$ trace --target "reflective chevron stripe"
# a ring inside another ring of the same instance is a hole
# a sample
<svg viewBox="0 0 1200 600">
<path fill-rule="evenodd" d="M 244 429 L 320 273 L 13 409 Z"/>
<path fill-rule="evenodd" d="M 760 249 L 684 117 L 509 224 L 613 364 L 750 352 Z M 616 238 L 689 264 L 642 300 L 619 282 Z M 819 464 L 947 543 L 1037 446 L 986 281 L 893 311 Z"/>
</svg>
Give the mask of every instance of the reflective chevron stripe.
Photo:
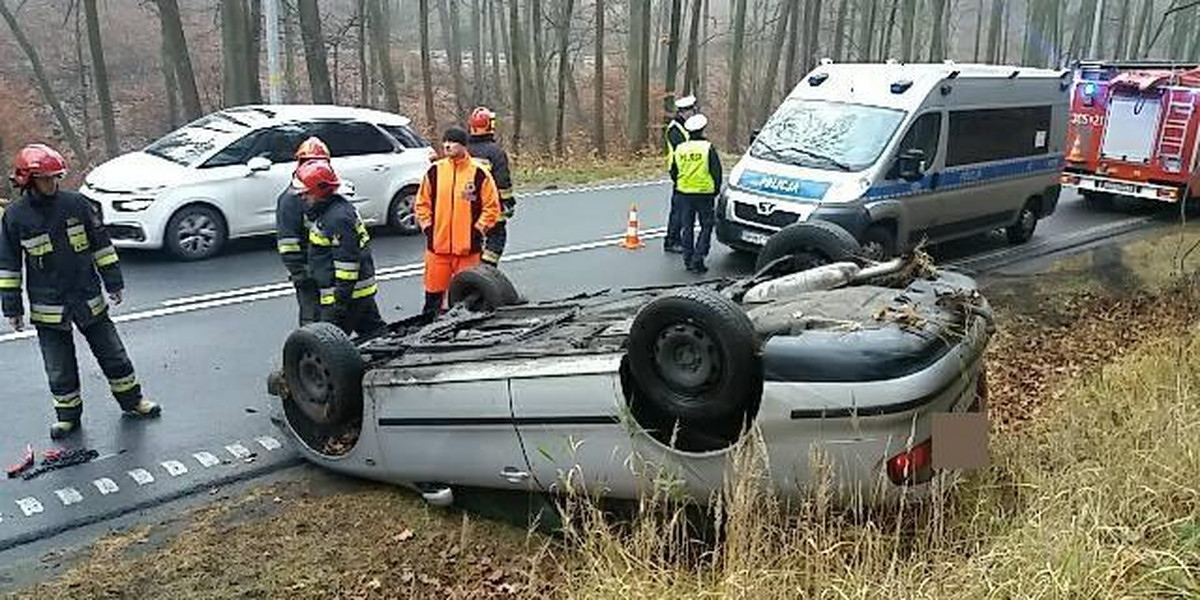
<svg viewBox="0 0 1200 600">
<path fill-rule="evenodd" d="M 95 264 L 101 268 L 115 264 L 119 261 L 115 248 L 111 245 L 103 248 L 95 252 L 94 255 Z"/>
</svg>

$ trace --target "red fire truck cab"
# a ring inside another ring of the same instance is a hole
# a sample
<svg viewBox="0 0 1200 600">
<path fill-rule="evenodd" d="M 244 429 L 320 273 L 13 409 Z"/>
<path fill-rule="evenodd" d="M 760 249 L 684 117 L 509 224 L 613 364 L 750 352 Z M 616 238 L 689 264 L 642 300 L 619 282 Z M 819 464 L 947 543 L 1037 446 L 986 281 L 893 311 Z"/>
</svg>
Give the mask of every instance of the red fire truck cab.
<svg viewBox="0 0 1200 600">
<path fill-rule="evenodd" d="M 1197 168 L 1197 125 L 1200 115 L 1196 108 L 1200 95 L 1200 70 L 1196 64 L 1094 62 L 1078 64 L 1066 141 L 1067 156 L 1061 179 L 1063 186 L 1077 189 L 1089 202 L 1104 202 L 1117 195 L 1175 204 L 1195 194 L 1200 187 L 1200 172 Z"/>
</svg>

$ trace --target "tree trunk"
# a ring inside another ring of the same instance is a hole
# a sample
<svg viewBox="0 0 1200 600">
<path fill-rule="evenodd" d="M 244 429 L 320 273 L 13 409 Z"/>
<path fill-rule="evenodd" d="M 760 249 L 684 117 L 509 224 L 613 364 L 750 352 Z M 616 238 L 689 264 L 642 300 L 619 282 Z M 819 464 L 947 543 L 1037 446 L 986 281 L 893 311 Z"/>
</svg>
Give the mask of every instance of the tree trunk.
<svg viewBox="0 0 1200 600">
<path fill-rule="evenodd" d="M 801 10 L 801 0 L 786 0 L 791 5 L 789 11 L 790 16 L 788 27 L 789 32 L 788 36 L 785 63 L 784 79 L 782 83 L 784 97 L 789 93 L 797 78 L 797 62 L 799 54 L 799 46 L 802 36 L 801 27 L 808 17 L 802 15 L 807 9 Z"/>
<path fill-rule="evenodd" d="M 574 1 L 566 0 L 560 28 L 559 51 L 559 64 L 557 94 L 556 132 L 556 151 L 559 156 L 564 156 L 564 120 L 566 87 L 569 64 L 568 47 L 570 32 L 570 27 Z"/>
<path fill-rule="evenodd" d="M 651 38 L 651 31 L 652 17 L 651 6 L 649 2 L 641 3 L 642 13 L 641 20 L 642 30 L 641 37 L 643 48 L 640 54 L 639 85 L 641 92 L 638 99 L 640 112 L 642 119 L 638 148 L 644 147 L 648 143 L 650 127 L 650 88 L 651 74 L 650 47 L 653 42 Z"/>
<path fill-rule="evenodd" d="M 471 15 L 469 20 L 472 32 L 471 36 L 474 43 L 472 50 L 472 69 L 473 73 L 472 96 L 472 105 L 480 105 L 486 95 L 486 83 L 485 79 L 483 43 L 484 36 L 483 31 L 480 0 L 472 0 L 470 8 Z"/>
<path fill-rule="evenodd" d="M 497 16 L 495 7 L 497 0 L 486 0 L 488 13 L 488 23 L 490 43 L 490 57 L 492 73 L 492 85 L 490 95 L 493 103 L 507 105 L 505 96 L 499 55 L 505 46 L 501 45 L 498 32 Z"/>
<path fill-rule="evenodd" d="M 946 6 L 946 0 L 932 0 L 933 34 L 931 38 L 930 53 L 930 58 L 932 62 L 940 62 L 946 58 L 945 44 L 946 32 L 945 28 Z"/>
<path fill-rule="evenodd" d="M 176 0 L 155 0 L 159 9 L 161 30 L 174 68 L 182 102 L 185 119 L 189 121 L 199 118 L 203 113 L 195 78 Z"/>
<path fill-rule="evenodd" d="M 742 82 L 742 68 L 744 52 L 746 13 L 746 0 L 735 0 L 735 4 L 733 20 L 733 44 L 732 49 L 727 132 L 727 147 L 731 150 L 738 147 L 740 138 L 739 129 L 740 105 Z"/>
<path fill-rule="evenodd" d="M 462 72 L 462 60 L 458 21 L 458 14 L 454 4 L 455 0 L 438 0 L 437 4 L 442 32 L 443 46 L 447 53 L 448 64 L 453 81 L 456 112 L 461 116 L 464 112 L 465 90 Z"/>
<path fill-rule="evenodd" d="M 170 63 L 170 55 L 165 38 L 160 44 L 161 60 L 160 66 L 164 79 L 164 90 L 167 102 L 167 115 L 166 130 L 174 130 L 179 123 L 178 88 L 174 66 Z"/>
<path fill-rule="evenodd" d="M 326 55 L 325 44 L 321 28 L 321 20 L 317 0 L 298 0 L 298 10 L 305 57 L 313 104 L 333 104 L 333 95 Z"/>
<path fill-rule="evenodd" d="M 249 36 L 246 42 L 245 81 L 249 95 L 249 101 L 256 103 L 262 103 L 263 99 L 261 81 L 261 72 L 260 63 L 263 19 L 262 0 L 251 0 L 246 30 Z"/>
<path fill-rule="evenodd" d="M 1183 60 L 1186 52 L 1186 41 L 1189 24 L 1194 24 L 1194 16 L 1190 8 L 1176 12 L 1169 17 L 1172 21 L 1172 32 L 1169 44 L 1168 56 L 1173 60 Z"/>
<path fill-rule="evenodd" d="M 509 0 L 509 34 L 511 46 L 508 53 L 511 84 L 513 99 L 513 114 L 514 126 L 513 145 L 514 149 L 519 148 L 523 122 L 523 86 L 528 74 L 523 73 L 522 55 L 524 51 L 520 26 L 519 9 L 519 0 Z"/>
<path fill-rule="evenodd" d="M 30 63 L 44 100 L 49 104 L 70 147 L 80 165 L 81 172 L 83 165 L 89 164 L 90 160 L 84 149 L 59 100 L 52 88 L 43 69 L 39 56 L 22 31 L 15 16 L 9 9 L 7 5 L 7 0 L 0 0 L 0 14 L 7 23 L 15 39 L 25 54 Z"/>
<path fill-rule="evenodd" d="M 594 60 L 595 64 L 593 109 L 594 121 L 594 141 L 599 157 L 605 157 L 607 153 L 605 134 L 606 106 L 604 89 L 605 71 L 604 59 L 605 5 L 605 0 L 595 0 L 595 33 Z"/>
<path fill-rule="evenodd" d="M 1117 27 L 1117 36 L 1114 50 L 1112 54 L 1115 59 L 1127 58 L 1128 34 L 1132 0 L 1122 0 L 1122 4 Z"/>
<path fill-rule="evenodd" d="M 548 152 L 550 148 L 550 133 L 548 108 L 546 98 L 546 73 L 547 69 L 546 54 L 543 44 L 543 25 L 544 19 L 541 0 L 530 0 L 529 7 L 530 12 L 529 23 L 532 32 L 533 48 L 533 76 L 530 81 L 533 86 L 533 98 L 539 132 L 539 138 L 544 152 Z"/>
<path fill-rule="evenodd" d="M 665 67 L 665 92 L 663 102 L 664 115 L 669 120 L 675 96 L 682 13 L 682 0 L 672 0 L 667 43 L 668 48 Z"/>
<path fill-rule="evenodd" d="M 754 118 L 755 122 L 760 123 L 766 119 L 775 98 L 776 82 L 778 71 L 778 65 L 783 48 L 786 42 L 787 26 L 791 18 L 791 11 L 795 2 L 785 1 L 780 6 L 780 10 L 773 35 L 767 67 L 761 102 L 757 113 Z"/>
<path fill-rule="evenodd" d="M 858 36 L 859 50 L 857 57 L 859 61 L 868 62 L 872 60 L 874 49 L 874 30 L 877 19 L 877 14 L 878 4 L 877 0 L 862 0 L 860 28 Z"/>
<path fill-rule="evenodd" d="M 917 4 L 916 0 L 904 0 L 904 11 L 902 15 L 901 30 L 901 61 L 907 63 L 912 62 L 915 56 L 914 51 L 914 26 Z"/>
<path fill-rule="evenodd" d="M 368 0 L 369 19 L 371 27 L 372 41 L 371 45 L 375 53 L 380 71 L 387 110 L 397 114 L 400 110 L 400 104 L 391 59 L 389 34 L 390 30 L 390 25 L 381 5 L 384 0 Z"/>
<path fill-rule="evenodd" d="M 421 67 L 424 96 L 425 115 L 427 131 L 436 132 L 437 122 L 434 108 L 431 67 L 429 32 L 429 0 L 419 0 L 419 27 Z"/>
<path fill-rule="evenodd" d="M 80 108 L 82 129 L 82 143 L 86 151 L 90 154 L 93 148 L 92 124 L 93 120 L 90 115 L 90 85 L 89 80 L 90 74 L 83 46 L 85 37 L 82 10 L 69 9 L 69 16 L 73 16 L 75 61 L 78 78 L 77 101 Z"/>
<path fill-rule="evenodd" d="M 245 80 L 244 52 L 246 15 L 244 14 L 242 0 L 221 0 L 219 7 L 221 26 L 221 46 L 223 83 L 222 87 L 223 105 L 234 106 L 247 103 L 248 93 L 244 86 Z"/>
<path fill-rule="evenodd" d="M 895 27 L 896 19 L 901 0 L 892 0 L 892 2 L 888 17 L 887 24 L 882 33 L 881 52 L 881 59 L 891 58 L 893 36 Z"/>
<path fill-rule="evenodd" d="M 684 95 L 692 94 L 696 88 L 697 71 L 698 67 L 699 38 L 702 0 L 692 0 L 689 27 L 687 53 L 683 85 L 683 91 Z"/>
<path fill-rule="evenodd" d="M 841 0 L 837 13 L 833 43 L 832 60 L 840 62 L 842 57 L 847 19 L 847 14 L 849 7 L 849 0 Z"/>
<path fill-rule="evenodd" d="M 119 146 L 117 136 L 112 102 L 109 91 L 109 81 L 103 51 L 96 0 L 84 0 L 83 4 L 86 11 L 89 44 L 101 117 L 106 153 L 107 158 L 119 155 Z"/>
<path fill-rule="evenodd" d="M 280 1 L 280 13 L 282 18 L 284 67 L 285 91 L 285 102 L 295 102 L 299 95 L 295 69 L 294 52 L 295 34 L 291 8 L 288 3 Z"/>
<path fill-rule="evenodd" d="M 1139 14 L 1136 27 L 1130 40 L 1128 55 L 1130 59 L 1136 59 L 1144 56 L 1144 52 L 1149 50 L 1146 46 L 1149 42 L 1149 32 L 1150 16 L 1153 11 L 1153 0 L 1144 0 L 1142 8 Z"/>
<path fill-rule="evenodd" d="M 983 17 L 985 9 L 985 0 L 979 0 L 977 11 L 977 15 L 974 39 L 973 58 L 973 62 L 978 63 L 980 60 L 981 41 L 983 36 Z"/>
<path fill-rule="evenodd" d="M 371 80 L 371 69 L 368 57 L 368 43 L 367 39 L 368 33 L 368 17 L 367 0 L 357 0 L 355 8 L 357 36 L 357 53 L 360 90 L 360 105 L 369 107 L 373 105 L 373 98 Z"/>
<path fill-rule="evenodd" d="M 987 45 L 985 62 L 994 64 L 999 61 L 1000 51 L 1001 29 L 1004 10 L 1003 4 L 1004 0 L 992 0 L 991 7 L 991 13 L 989 19 Z"/>
</svg>

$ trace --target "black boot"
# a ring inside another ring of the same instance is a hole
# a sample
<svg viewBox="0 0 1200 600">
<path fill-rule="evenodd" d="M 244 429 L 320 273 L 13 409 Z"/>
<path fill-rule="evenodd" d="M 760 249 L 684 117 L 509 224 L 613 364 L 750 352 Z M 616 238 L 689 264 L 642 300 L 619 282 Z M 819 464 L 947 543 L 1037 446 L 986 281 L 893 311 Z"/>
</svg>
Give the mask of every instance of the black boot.
<svg viewBox="0 0 1200 600">
<path fill-rule="evenodd" d="M 441 310 L 443 294 L 426 292 L 424 305 L 422 310 L 422 314 L 432 316 L 440 314 Z"/>
</svg>

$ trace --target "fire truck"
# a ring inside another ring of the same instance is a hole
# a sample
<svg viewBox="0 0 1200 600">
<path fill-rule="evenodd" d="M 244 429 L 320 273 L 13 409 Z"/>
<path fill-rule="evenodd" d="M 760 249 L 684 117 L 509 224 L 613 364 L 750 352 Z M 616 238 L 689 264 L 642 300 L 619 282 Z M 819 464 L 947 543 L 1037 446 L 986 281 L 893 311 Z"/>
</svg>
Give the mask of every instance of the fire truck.
<svg viewBox="0 0 1200 600">
<path fill-rule="evenodd" d="M 1107 204 L 1115 195 L 1176 204 L 1194 195 L 1200 187 L 1200 171 L 1197 167 L 1197 138 L 1200 115 L 1196 105 L 1200 97 L 1200 65 L 1158 62 L 1080 62 L 1077 66 L 1065 147 L 1067 151 L 1061 180 L 1063 187 L 1076 188 L 1090 204 Z"/>
</svg>

